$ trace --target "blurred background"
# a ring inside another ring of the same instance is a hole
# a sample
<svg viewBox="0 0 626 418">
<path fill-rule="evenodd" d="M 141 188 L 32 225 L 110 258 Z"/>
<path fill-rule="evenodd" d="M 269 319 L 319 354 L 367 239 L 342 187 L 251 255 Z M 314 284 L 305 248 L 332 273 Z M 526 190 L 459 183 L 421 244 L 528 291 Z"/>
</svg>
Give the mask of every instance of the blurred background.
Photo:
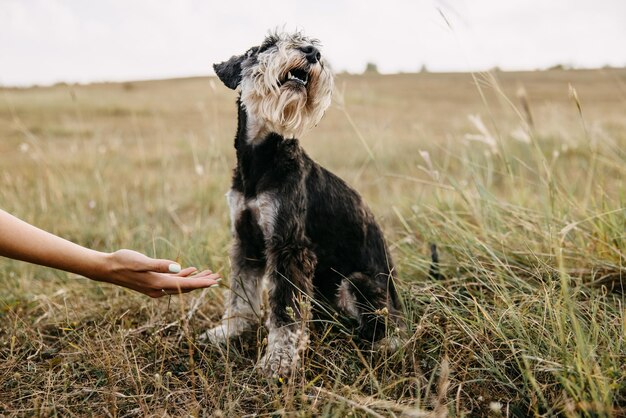
<svg viewBox="0 0 626 418">
<path fill-rule="evenodd" d="M 341 0 L 330 2 L 315 2 L 300 0 L 281 0 L 269 2 L 183 0 L 179 1 L 119 0 L 88 2 L 77 0 L 1 0 L 0 8 L 0 85 L 19 85 L 145 79 L 204 75 L 211 73 L 211 64 L 260 43 L 269 28 L 302 29 L 323 42 L 325 52 L 336 71 L 362 72 L 368 62 L 375 64 L 381 73 L 413 72 L 426 68 L 432 71 L 475 71 L 499 67 L 505 70 L 523 70 L 542 69 L 558 65 L 579 68 L 626 65 L 626 51 L 622 43 L 626 36 L 626 2 L 619 0 L 521 0 L 509 1 L 479 0 L 391 0 L 384 2 L 365 0 Z"/>
</svg>

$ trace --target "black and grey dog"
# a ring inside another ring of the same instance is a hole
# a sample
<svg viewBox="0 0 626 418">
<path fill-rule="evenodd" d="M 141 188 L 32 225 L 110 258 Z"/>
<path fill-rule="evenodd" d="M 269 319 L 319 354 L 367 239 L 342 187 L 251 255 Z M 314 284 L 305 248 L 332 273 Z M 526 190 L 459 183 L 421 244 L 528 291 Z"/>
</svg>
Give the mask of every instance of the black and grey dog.
<svg viewBox="0 0 626 418">
<path fill-rule="evenodd" d="M 221 344 L 258 324 L 261 313 L 262 288 L 268 290 L 267 327 L 269 332 L 267 350 L 259 365 L 268 375 L 285 375 L 297 364 L 308 339 L 308 332 L 300 320 L 309 316 L 303 309 L 319 303 L 340 311 L 358 321 L 359 336 L 368 341 L 379 342 L 398 327 L 401 304 L 394 285 L 394 269 L 381 229 L 360 196 L 342 180 L 313 161 L 300 146 L 296 138 L 319 122 L 331 101 L 333 76 L 319 49 L 319 42 L 301 34 L 276 32 L 269 35 L 261 45 L 213 66 L 217 75 L 228 88 L 241 90 L 238 102 L 238 125 L 235 141 L 237 165 L 234 171 L 232 187 L 227 196 L 230 208 L 233 240 L 231 286 L 221 324 L 202 335 L 214 344 Z"/>
</svg>

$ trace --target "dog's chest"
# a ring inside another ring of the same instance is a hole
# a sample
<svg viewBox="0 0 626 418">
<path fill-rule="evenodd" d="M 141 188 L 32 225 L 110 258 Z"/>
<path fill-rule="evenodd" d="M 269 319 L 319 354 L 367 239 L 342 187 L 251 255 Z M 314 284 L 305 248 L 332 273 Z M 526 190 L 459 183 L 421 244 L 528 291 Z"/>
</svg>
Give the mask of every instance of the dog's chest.
<svg viewBox="0 0 626 418">
<path fill-rule="evenodd" d="M 265 192 L 261 193 L 256 196 L 247 198 L 239 191 L 232 189 L 226 195 L 230 210 L 231 226 L 233 233 L 238 233 L 238 225 L 246 221 L 254 223 L 260 230 L 265 240 L 269 239 L 272 235 L 275 229 L 279 206 L 278 199 L 270 192 Z M 244 230 L 239 231 L 240 239 L 252 239 L 252 237 L 240 236 L 248 234 Z"/>
</svg>

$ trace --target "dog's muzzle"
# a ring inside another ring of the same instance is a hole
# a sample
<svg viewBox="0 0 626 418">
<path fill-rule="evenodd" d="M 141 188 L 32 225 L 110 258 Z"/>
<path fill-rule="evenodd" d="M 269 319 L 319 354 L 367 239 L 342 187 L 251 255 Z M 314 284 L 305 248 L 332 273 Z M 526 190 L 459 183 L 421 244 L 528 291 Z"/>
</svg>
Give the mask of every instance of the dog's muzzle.
<svg viewBox="0 0 626 418">
<path fill-rule="evenodd" d="M 318 63 L 321 58 L 321 53 L 317 48 L 311 45 L 298 48 L 304 54 L 309 66 L 292 68 L 279 80 L 279 85 L 284 85 L 288 83 L 295 87 L 306 87 L 309 81 L 310 67 Z"/>
<path fill-rule="evenodd" d="M 321 58 L 321 54 L 319 50 L 315 47 L 311 45 L 306 46 L 302 47 L 299 49 L 304 53 L 306 58 L 309 63 L 314 64 L 318 62 Z"/>
<path fill-rule="evenodd" d="M 289 70 L 285 76 L 281 79 L 279 83 L 281 86 L 288 83 L 297 86 L 301 86 L 306 87 L 309 80 L 309 68 L 294 68 Z"/>
</svg>

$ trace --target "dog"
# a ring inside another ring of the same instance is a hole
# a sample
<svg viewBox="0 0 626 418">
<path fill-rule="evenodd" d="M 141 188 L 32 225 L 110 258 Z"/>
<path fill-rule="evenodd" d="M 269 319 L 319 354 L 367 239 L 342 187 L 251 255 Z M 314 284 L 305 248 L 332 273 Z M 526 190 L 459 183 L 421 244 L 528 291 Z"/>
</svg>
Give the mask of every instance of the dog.
<svg viewBox="0 0 626 418">
<path fill-rule="evenodd" d="M 298 33 L 276 32 L 270 32 L 261 45 L 213 66 L 218 77 L 229 89 L 241 88 L 237 102 L 238 122 L 235 143 L 237 162 L 227 199 L 230 209 L 232 236 L 230 289 L 226 297 L 226 307 L 220 324 L 201 337 L 218 346 L 258 324 L 262 314 L 262 289 L 267 286 L 267 350 L 257 365 L 268 375 L 276 377 L 287 376 L 299 362 L 308 340 L 308 329 L 305 323 L 312 306 L 327 306 L 355 320 L 360 339 L 380 344 L 390 331 L 400 330 L 401 303 L 394 284 L 396 273 L 381 229 L 359 194 L 342 180 L 313 161 L 301 147 L 297 138 L 320 121 L 330 104 L 334 81 L 330 67 L 321 53 L 319 41 Z"/>
</svg>

